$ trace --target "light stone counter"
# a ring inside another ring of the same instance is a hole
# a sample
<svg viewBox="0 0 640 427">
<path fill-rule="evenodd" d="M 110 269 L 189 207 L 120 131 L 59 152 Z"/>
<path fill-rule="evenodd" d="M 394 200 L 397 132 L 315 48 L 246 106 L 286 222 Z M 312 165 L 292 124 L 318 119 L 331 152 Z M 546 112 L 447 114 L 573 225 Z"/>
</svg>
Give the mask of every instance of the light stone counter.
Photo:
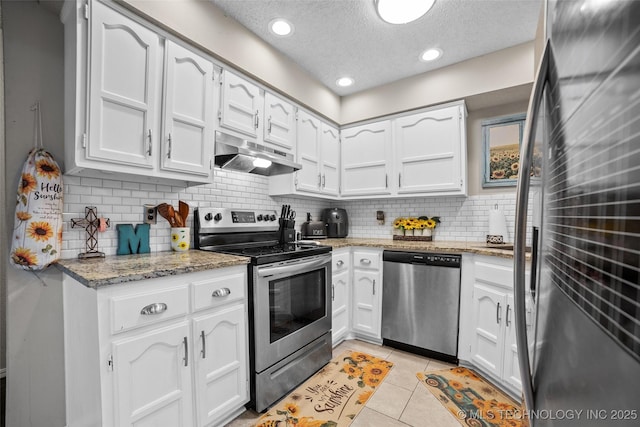
<svg viewBox="0 0 640 427">
<path fill-rule="evenodd" d="M 425 242 L 384 239 L 348 238 L 334 238 L 330 239 L 317 240 L 320 245 L 328 245 L 335 249 L 352 246 L 381 248 L 388 250 L 421 251 L 451 253 L 462 253 L 464 252 L 506 258 L 513 258 L 513 251 L 503 249 L 489 248 L 482 242 L 440 241 Z M 527 254 L 528 259 L 531 254 Z"/>
<path fill-rule="evenodd" d="M 95 288 L 115 284 L 167 276 L 201 271 L 246 264 L 251 260 L 247 257 L 237 256 L 197 250 L 190 250 L 185 252 L 160 252 L 145 254 L 110 256 L 103 258 L 81 259 L 62 259 L 56 264 L 59 269 L 88 287 Z"/>
</svg>

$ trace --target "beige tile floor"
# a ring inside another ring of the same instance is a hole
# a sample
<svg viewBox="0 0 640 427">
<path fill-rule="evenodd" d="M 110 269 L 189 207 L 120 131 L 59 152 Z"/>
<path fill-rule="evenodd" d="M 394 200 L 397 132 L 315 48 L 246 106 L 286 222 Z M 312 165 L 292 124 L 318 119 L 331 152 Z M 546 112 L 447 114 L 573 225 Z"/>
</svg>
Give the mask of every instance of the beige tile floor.
<svg viewBox="0 0 640 427">
<path fill-rule="evenodd" d="M 395 365 L 383 382 L 351 424 L 352 427 L 461 427 L 458 422 L 416 378 L 416 372 L 445 369 L 454 366 L 443 362 L 419 356 L 388 347 L 376 345 L 356 340 L 350 340 L 342 343 L 333 349 L 333 356 L 338 355 L 347 350 L 362 351 L 392 361 Z M 225 427 L 253 427 L 261 414 L 248 410 Z"/>
</svg>

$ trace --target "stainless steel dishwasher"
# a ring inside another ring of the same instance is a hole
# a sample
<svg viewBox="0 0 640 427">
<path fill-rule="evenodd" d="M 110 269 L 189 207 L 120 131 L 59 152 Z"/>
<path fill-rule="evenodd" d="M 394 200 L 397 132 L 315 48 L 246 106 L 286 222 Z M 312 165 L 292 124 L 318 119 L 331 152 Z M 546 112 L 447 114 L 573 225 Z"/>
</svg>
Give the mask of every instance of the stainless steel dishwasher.
<svg viewBox="0 0 640 427">
<path fill-rule="evenodd" d="M 457 348 L 459 319 L 460 273 L 461 256 L 448 254 L 384 251 L 383 259 L 382 335 L 384 344 L 448 361 L 457 362 Z"/>
</svg>

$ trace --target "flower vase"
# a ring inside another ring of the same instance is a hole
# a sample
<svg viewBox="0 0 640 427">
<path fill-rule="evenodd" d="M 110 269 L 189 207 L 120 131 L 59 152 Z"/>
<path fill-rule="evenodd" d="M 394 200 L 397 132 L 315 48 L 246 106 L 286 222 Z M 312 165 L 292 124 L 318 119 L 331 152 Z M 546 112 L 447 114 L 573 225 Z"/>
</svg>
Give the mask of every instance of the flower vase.
<svg viewBox="0 0 640 427">
<path fill-rule="evenodd" d="M 405 233 L 404 232 L 405 230 L 401 228 L 394 228 L 393 231 L 393 235 L 396 236 L 404 236 Z"/>
<path fill-rule="evenodd" d="M 430 228 L 425 228 L 423 231 L 423 236 L 425 236 L 432 237 L 433 233 L 434 230 Z"/>
<path fill-rule="evenodd" d="M 406 230 L 405 231 L 405 236 L 414 236 L 414 231 L 416 230 L 412 229 L 408 229 Z"/>
<path fill-rule="evenodd" d="M 188 251 L 190 247 L 190 227 L 171 227 L 170 239 L 171 249 L 174 251 Z"/>
</svg>

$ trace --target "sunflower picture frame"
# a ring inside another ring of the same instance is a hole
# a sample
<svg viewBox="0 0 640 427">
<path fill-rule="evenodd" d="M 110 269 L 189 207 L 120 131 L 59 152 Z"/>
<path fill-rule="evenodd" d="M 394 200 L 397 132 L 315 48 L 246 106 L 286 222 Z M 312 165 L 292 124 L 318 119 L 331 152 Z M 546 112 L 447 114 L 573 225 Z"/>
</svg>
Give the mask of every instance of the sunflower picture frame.
<svg viewBox="0 0 640 427">
<path fill-rule="evenodd" d="M 482 184 L 483 188 L 494 187 L 516 186 L 520 167 L 520 148 L 522 141 L 526 117 L 524 113 L 488 119 L 481 122 L 484 156 L 483 180 Z"/>
</svg>

